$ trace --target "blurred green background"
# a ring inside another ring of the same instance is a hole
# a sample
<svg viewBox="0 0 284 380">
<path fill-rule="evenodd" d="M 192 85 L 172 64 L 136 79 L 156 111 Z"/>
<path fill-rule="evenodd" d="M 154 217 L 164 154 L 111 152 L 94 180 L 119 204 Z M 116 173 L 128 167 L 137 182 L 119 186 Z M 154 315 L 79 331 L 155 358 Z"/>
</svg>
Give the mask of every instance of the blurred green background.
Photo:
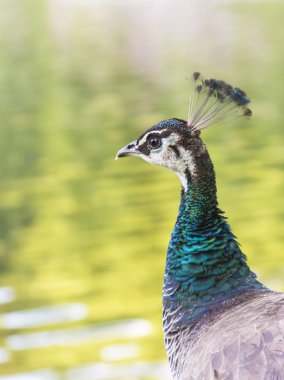
<svg viewBox="0 0 284 380">
<path fill-rule="evenodd" d="M 21 380 L 168 379 L 161 324 L 161 292 L 166 249 L 177 212 L 180 188 L 176 175 L 137 159 L 113 160 L 117 151 L 153 124 L 170 117 L 187 118 L 188 83 L 184 78 L 197 69 L 207 76 L 222 79 L 246 90 L 252 101 L 252 120 L 210 128 L 202 133 L 216 168 L 220 207 L 225 210 L 252 268 L 266 285 L 276 290 L 284 290 L 284 209 L 283 142 L 284 92 L 283 1 L 177 1 L 21 0 L 1 0 L 0 5 L 0 247 L 0 378 Z"/>
</svg>

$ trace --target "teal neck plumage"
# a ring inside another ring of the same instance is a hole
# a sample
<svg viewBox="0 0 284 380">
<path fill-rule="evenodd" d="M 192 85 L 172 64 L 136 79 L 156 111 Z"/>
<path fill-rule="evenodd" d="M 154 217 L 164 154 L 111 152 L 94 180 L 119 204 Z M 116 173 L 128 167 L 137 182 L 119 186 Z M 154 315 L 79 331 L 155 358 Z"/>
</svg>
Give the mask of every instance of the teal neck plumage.
<svg viewBox="0 0 284 380">
<path fill-rule="evenodd" d="M 163 299 L 164 311 L 178 307 L 183 309 L 182 318 L 176 321 L 177 325 L 192 323 L 205 313 L 217 307 L 225 301 L 242 294 L 252 291 L 262 291 L 266 289 L 258 282 L 246 263 L 246 257 L 242 252 L 229 226 L 217 205 L 216 187 L 214 169 L 207 151 L 203 156 L 196 159 L 194 175 L 190 175 L 190 170 L 187 171 L 187 180 L 188 188 L 182 192 L 178 216 L 168 249 L 163 292 Z"/>
</svg>

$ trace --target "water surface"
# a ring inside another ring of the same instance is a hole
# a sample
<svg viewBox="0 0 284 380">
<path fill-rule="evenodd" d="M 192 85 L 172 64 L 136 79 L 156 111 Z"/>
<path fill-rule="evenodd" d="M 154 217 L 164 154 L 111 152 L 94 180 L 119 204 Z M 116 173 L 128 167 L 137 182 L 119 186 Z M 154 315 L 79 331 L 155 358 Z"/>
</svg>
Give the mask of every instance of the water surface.
<svg viewBox="0 0 284 380">
<path fill-rule="evenodd" d="M 136 159 L 113 160 L 119 149 L 139 136 L 145 129 L 163 119 L 187 116 L 188 84 L 184 78 L 199 69 L 206 76 L 220 78 L 246 90 L 252 101 L 253 116 L 250 121 L 217 126 L 202 133 L 216 168 L 220 207 L 225 210 L 252 268 L 265 284 L 277 290 L 284 290 L 284 241 L 283 110 L 284 88 L 282 81 L 284 60 L 282 35 L 284 2 L 189 1 L 120 2 L 49 0 L 14 0 L 0 3 L 0 182 L 0 284 L 1 330 L 0 345 L 5 358 L 0 365 L 2 379 L 18 380 L 97 379 L 156 379 L 165 380 L 165 356 L 161 323 L 161 294 L 165 254 L 179 204 L 180 186 L 175 175 Z M 139 347 L 120 357 L 109 346 Z"/>
</svg>

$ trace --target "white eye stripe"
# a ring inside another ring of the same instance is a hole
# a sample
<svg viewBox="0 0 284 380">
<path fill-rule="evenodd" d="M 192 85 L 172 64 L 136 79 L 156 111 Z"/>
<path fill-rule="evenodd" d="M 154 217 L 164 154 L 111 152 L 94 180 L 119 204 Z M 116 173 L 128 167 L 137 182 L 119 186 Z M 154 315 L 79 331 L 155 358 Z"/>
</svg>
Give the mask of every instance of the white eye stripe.
<svg viewBox="0 0 284 380">
<path fill-rule="evenodd" d="M 139 141 L 138 146 L 142 145 L 146 142 L 147 138 L 150 134 L 161 134 L 165 132 L 164 130 L 152 130 L 154 131 L 150 131 L 144 135 L 142 139 Z"/>
</svg>

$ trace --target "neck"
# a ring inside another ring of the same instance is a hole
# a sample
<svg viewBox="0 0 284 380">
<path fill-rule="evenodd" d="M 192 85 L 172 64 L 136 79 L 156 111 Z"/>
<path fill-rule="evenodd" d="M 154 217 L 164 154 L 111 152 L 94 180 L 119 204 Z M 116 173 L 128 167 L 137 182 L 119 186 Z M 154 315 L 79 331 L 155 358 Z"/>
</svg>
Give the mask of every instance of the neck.
<svg viewBox="0 0 284 380">
<path fill-rule="evenodd" d="M 218 207 L 217 200 L 214 169 L 208 154 L 207 150 L 202 157 L 198 157 L 194 163 L 194 173 L 189 166 L 185 172 L 187 180 L 187 186 L 183 186 L 178 217 L 171 239 L 168 250 L 164 283 L 163 296 L 164 312 L 177 307 L 183 309 L 182 318 L 173 322 L 179 326 L 183 324 L 193 323 L 207 311 L 214 309 L 223 302 L 244 293 L 252 291 L 260 291 L 265 289 L 256 279 L 246 263 L 246 259 L 233 235 L 229 226 Z"/>
</svg>

